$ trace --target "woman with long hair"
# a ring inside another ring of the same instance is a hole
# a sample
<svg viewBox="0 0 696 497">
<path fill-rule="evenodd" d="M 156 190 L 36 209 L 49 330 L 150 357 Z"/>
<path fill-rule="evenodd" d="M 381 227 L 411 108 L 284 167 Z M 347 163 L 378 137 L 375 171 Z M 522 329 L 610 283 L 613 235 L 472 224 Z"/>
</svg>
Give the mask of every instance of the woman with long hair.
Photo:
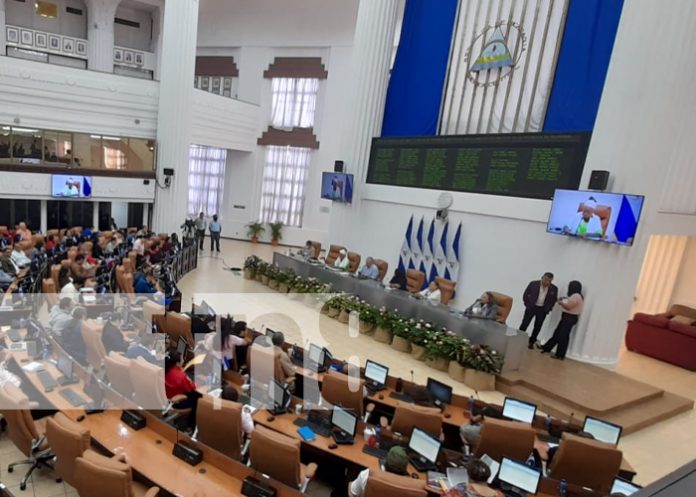
<svg viewBox="0 0 696 497">
<path fill-rule="evenodd" d="M 542 346 L 542 353 L 547 353 L 557 346 L 556 353 L 552 358 L 563 360 L 566 355 L 572 330 L 577 323 L 580 315 L 582 313 L 584 302 L 584 298 L 582 294 L 582 284 L 578 281 L 570 281 L 568 288 L 568 296 L 558 299 L 558 304 L 562 307 L 563 311 L 561 319 L 555 330 L 551 339 Z"/>
</svg>

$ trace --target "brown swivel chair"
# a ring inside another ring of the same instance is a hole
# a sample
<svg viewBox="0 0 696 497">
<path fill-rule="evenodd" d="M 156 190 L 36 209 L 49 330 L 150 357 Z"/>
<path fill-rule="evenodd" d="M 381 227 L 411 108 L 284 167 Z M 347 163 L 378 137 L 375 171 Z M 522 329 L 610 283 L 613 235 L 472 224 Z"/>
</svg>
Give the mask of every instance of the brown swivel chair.
<svg viewBox="0 0 696 497">
<path fill-rule="evenodd" d="M 49 310 L 58 303 L 58 295 L 56 290 L 56 286 L 52 278 L 44 278 L 42 281 L 42 292 L 46 301 Z"/>
<path fill-rule="evenodd" d="M 437 277 L 436 281 L 441 292 L 441 303 L 447 306 L 454 296 L 456 284 L 454 281 L 446 279 L 442 277 Z"/>
<path fill-rule="evenodd" d="M 321 252 L 322 246 L 321 242 L 315 241 L 310 241 L 314 249 L 314 252 L 317 258 L 320 256 Z"/>
<path fill-rule="evenodd" d="M 141 356 L 131 361 L 129 371 L 134 393 L 133 401 L 139 406 L 146 409 L 165 409 L 168 405 L 168 400 L 166 396 L 164 381 L 164 370 L 163 368 L 145 361 Z"/>
<path fill-rule="evenodd" d="M 82 456 L 85 451 L 90 447 L 91 440 L 90 431 L 84 428 L 78 423 L 70 419 L 59 411 L 54 417 L 47 419 L 46 426 L 46 437 L 56 457 L 54 468 L 57 476 L 70 485 L 75 486 L 76 482 L 75 467 L 77 458 Z"/>
<path fill-rule="evenodd" d="M 133 268 L 137 269 L 137 256 L 138 256 L 137 252 L 133 251 L 129 251 L 128 254 L 128 258 L 131 262 Z"/>
<path fill-rule="evenodd" d="M 6 421 L 9 439 L 28 459 L 9 464 L 7 471 L 12 473 L 16 465 L 30 465 L 29 469 L 20 482 L 20 489 L 25 491 L 27 482 L 34 470 L 41 466 L 50 467 L 49 463 L 54 457 L 45 438 L 45 432 L 46 426 L 43 420 L 33 421 L 31 409 L 37 407 L 36 403 L 30 402 L 27 396 L 17 387 L 9 382 L 0 387 L 0 412 Z"/>
<path fill-rule="evenodd" d="M 345 374 L 330 371 L 324 375 L 321 387 L 321 393 L 324 400 L 333 405 L 338 405 L 346 409 L 352 410 L 358 417 L 362 418 L 364 414 L 363 392 L 365 381 L 362 379 L 356 380 Z"/>
<path fill-rule="evenodd" d="M 612 209 L 610 206 L 602 205 L 598 205 L 595 209 L 595 214 L 599 217 L 603 233 L 601 238 L 606 238 L 608 225 L 611 217 Z M 584 203 L 580 203 L 577 212 L 582 212 L 584 207 Z"/>
<path fill-rule="evenodd" d="M 487 418 L 483 424 L 479 443 L 474 452 L 474 457 L 479 458 L 486 454 L 495 460 L 500 461 L 504 457 L 525 461 L 533 451 L 535 438 L 535 431 L 528 425 L 516 422 Z"/>
<path fill-rule="evenodd" d="M 240 462 L 243 455 L 244 436 L 241 424 L 241 418 L 242 404 L 206 395 L 198 400 L 196 415 L 197 427 L 197 440 L 202 443 L 226 456 Z"/>
<path fill-rule="evenodd" d="M 407 289 L 410 293 L 415 294 L 421 291 L 425 282 L 425 275 L 423 272 L 413 269 L 409 269 L 406 271 L 407 285 Z"/>
<path fill-rule="evenodd" d="M 122 395 L 126 399 L 131 399 L 134 393 L 134 389 L 130 374 L 131 364 L 132 360 L 113 351 L 104 358 L 105 371 L 111 387 Z"/>
<path fill-rule="evenodd" d="M 147 488 L 138 482 L 133 481 L 131 467 L 126 463 L 119 460 L 118 456 L 111 458 L 100 455 L 91 450 L 86 450 L 83 455 L 76 460 L 76 478 L 75 487 L 81 497 L 156 497 L 160 491 L 158 487 Z"/>
<path fill-rule="evenodd" d="M 275 432 L 262 426 L 256 426 L 249 447 L 249 466 L 290 487 L 297 488 L 304 493 L 309 483 L 316 473 L 317 466 L 314 462 L 306 466 L 300 462 L 300 450 L 301 442 L 280 433 Z"/>
<path fill-rule="evenodd" d="M 426 432 L 434 437 L 439 438 L 442 431 L 442 416 L 440 410 L 436 408 L 427 407 L 410 404 L 400 404 L 395 410 L 395 412 L 390 429 L 393 433 L 399 433 L 405 437 L 410 438 L 413 428 L 417 427 Z"/>
<path fill-rule="evenodd" d="M 83 320 L 81 328 L 81 334 L 85 344 L 87 361 L 93 368 L 95 372 L 101 372 L 103 369 L 104 360 L 107 354 L 102 341 L 102 337 L 103 325 L 95 320 Z"/>
<path fill-rule="evenodd" d="M 50 272 L 50 276 L 54 283 L 57 290 L 57 291 L 60 289 L 59 278 L 60 271 L 63 265 L 59 264 L 55 264 L 51 266 Z"/>
<path fill-rule="evenodd" d="M 426 497 L 427 493 L 425 489 L 425 481 L 421 479 L 416 479 L 406 476 L 401 476 L 383 471 L 377 472 L 370 471 L 363 497 Z"/>
<path fill-rule="evenodd" d="M 374 263 L 378 268 L 379 272 L 378 281 L 382 282 L 388 271 L 389 266 L 387 262 L 381 259 L 374 259 Z"/>
<path fill-rule="evenodd" d="M 325 262 L 327 266 L 333 266 L 334 262 L 338 258 L 340 251 L 346 249 L 339 245 L 330 245 L 328 254 L 326 255 Z"/>
<path fill-rule="evenodd" d="M 496 321 L 500 323 L 505 324 L 506 320 L 510 313 L 513 303 L 513 298 L 507 295 L 496 292 L 491 292 L 494 298 L 495 303 L 498 307 Z"/>
<path fill-rule="evenodd" d="M 249 371 L 250 384 L 252 389 L 252 393 L 257 399 L 259 395 L 263 395 L 272 379 L 274 379 L 281 384 L 291 383 L 295 377 L 287 378 L 285 375 L 281 363 L 281 352 L 275 349 L 272 345 L 267 346 L 261 345 L 258 338 L 251 346 L 247 347 L 246 360 L 247 367 Z"/>
<path fill-rule="evenodd" d="M 124 258 L 122 261 L 122 265 L 126 273 L 133 273 L 134 271 L 134 266 L 132 261 L 128 258 Z"/>
<path fill-rule="evenodd" d="M 357 272 L 360 267 L 361 259 L 360 253 L 352 252 L 348 252 L 347 255 L 349 262 L 349 266 L 348 270 L 351 274 Z"/>
<path fill-rule="evenodd" d="M 569 483 L 588 488 L 601 493 L 608 493 L 614 479 L 619 472 L 622 460 L 622 452 L 613 446 L 599 441 L 579 437 L 568 433 L 564 433 L 558 449 L 549 468 L 549 477 L 555 479 L 566 479 Z"/>
<path fill-rule="evenodd" d="M 142 307 L 144 319 L 148 323 L 153 323 L 153 316 L 165 315 L 165 307 L 162 305 L 150 300 L 144 302 Z"/>
</svg>

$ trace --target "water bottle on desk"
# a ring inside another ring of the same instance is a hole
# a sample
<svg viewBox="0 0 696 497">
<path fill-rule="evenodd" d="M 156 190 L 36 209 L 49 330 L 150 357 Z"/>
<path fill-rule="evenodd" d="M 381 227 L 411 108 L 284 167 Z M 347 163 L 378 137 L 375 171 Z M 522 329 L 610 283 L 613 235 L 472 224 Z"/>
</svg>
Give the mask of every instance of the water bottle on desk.
<svg viewBox="0 0 696 497">
<path fill-rule="evenodd" d="M 559 497 L 566 497 L 567 493 L 567 480 L 565 479 L 561 479 L 559 483 Z"/>
</svg>

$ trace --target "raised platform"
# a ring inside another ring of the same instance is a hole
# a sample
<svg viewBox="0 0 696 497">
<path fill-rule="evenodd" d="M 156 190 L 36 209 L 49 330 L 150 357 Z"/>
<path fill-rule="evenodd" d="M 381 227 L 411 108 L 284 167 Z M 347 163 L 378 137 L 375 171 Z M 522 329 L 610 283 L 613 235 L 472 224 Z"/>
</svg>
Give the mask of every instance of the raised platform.
<svg viewBox="0 0 696 497">
<path fill-rule="evenodd" d="M 575 420 L 591 415 L 623 426 L 626 435 L 686 411 L 693 409 L 694 401 L 637 381 L 603 368 L 572 360 L 559 361 L 535 351 L 529 351 L 523 356 L 520 370 L 499 375 L 496 388 L 504 394 L 537 404 L 541 410 L 553 416 L 568 419 L 572 414 Z"/>
</svg>

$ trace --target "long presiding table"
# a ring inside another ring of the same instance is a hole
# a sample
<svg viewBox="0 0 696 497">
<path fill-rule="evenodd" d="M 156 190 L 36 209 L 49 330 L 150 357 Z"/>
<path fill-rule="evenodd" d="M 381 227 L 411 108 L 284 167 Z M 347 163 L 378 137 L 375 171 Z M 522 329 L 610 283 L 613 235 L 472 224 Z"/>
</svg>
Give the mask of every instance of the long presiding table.
<svg viewBox="0 0 696 497">
<path fill-rule="evenodd" d="M 283 269 L 290 269 L 300 276 L 307 278 L 312 277 L 326 283 L 330 283 L 336 291 L 343 292 L 355 295 L 376 307 L 384 307 L 397 310 L 403 317 L 421 320 L 445 327 L 477 344 L 485 344 L 504 355 L 503 373 L 518 370 L 528 342 L 528 334 L 494 321 L 465 317 L 448 306 L 432 304 L 424 300 L 415 299 L 406 291 L 386 289 L 377 281 L 355 278 L 344 272 L 337 272 L 327 268 L 321 264 L 308 262 L 301 258 L 275 252 L 272 262 Z"/>
</svg>

